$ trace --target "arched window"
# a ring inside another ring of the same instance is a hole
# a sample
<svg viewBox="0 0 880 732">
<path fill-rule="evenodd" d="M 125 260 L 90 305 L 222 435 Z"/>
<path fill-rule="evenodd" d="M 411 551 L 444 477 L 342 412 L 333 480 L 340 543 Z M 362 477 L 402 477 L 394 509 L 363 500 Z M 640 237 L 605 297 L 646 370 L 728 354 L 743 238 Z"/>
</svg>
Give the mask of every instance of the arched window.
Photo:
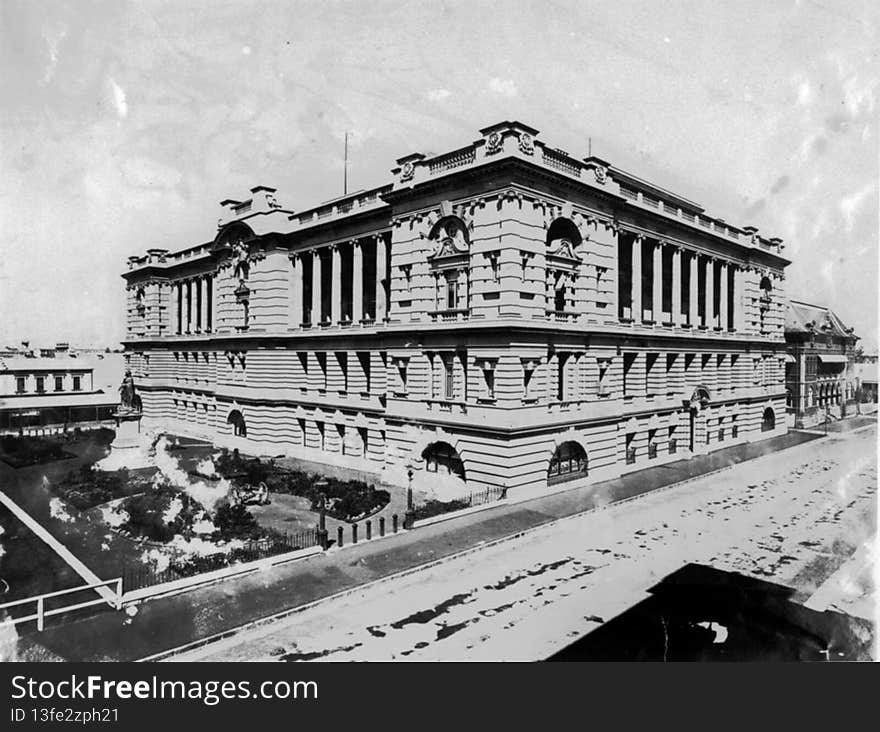
<svg viewBox="0 0 880 732">
<path fill-rule="evenodd" d="M 567 311 L 566 307 L 577 271 L 579 260 L 576 250 L 583 240 L 576 225 L 569 218 L 557 218 L 548 229 L 546 240 L 547 250 L 546 281 L 548 312 L 558 318 Z"/>
<path fill-rule="evenodd" d="M 139 316 L 143 316 L 145 312 L 145 292 L 144 288 L 138 288 L 136 292 L 136 309 Z"/>
<path fill-rule="evenodd" d="M 432 228 L 429 237 L 435 248 L 429 259 L 435 284 L 435 319 L 439 317 L 446 320 L 457 319 L 465 314 L 469 307 L 468 293 L 469 239 L 466 223 L 456 216 L 446 216 L 438 221 Z M 409 273 L 409 269 L 405 269 L 405 276 Z"/>
<path fill-rule="evenodd" d="M 586 476 L 588 472 L 588 463 L 585 451 L 577 442 L 570 441 L 560 444 L 550 461 L 548 472 L 548 484 L 564 482 Z"/>
<path fill-rule="evenodd" d="M 761 431 L 764 432 L 775 430 L 775 412 L 769 407 L 764 410 L 762 418 Z"/>
<path fill-rule="evenodd" d="M 453 447 L 445 442 L 435 442 L 428 446 L 422 453 L 422 457 L 425 461 L 425 468 L 429 472 L 454 475 L 458 477 L 462 480 L 466 480 L 464 467 L 459 455 Z"/>
<path fill-rule="evenodd" d="M 228 416 L 227 420 L 227 424 L 231 424 L 233 427 L 233 434 L 237 437 L 247 437 L 247 430 L 245 421 L 243 416 L 239 410 L 232 410 Z"/>
<path fill-rule="evenodd" d="M 567 247 L 571 253 L 582 243 L 582 237 L 576 225 L 569 218 L 556 218 L 548 228 L 546 240 L 547 245 L 553 254 L 563 248 Z"/>
</svg>

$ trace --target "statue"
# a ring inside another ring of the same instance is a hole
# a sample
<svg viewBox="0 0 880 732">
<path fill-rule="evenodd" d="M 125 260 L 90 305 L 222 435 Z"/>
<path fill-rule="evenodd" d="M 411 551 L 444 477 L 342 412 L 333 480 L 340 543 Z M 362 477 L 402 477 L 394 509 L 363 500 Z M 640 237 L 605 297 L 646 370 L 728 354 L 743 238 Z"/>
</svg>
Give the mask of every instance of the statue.
<svg viewBox="0 0 880 732">
<path fill-rule="evenodd" d="M 126 370 L 124 378 L 119 388 L 120 396 L 120 404 L 123 411 L 138 411 L 137 406 L 138 400 L 135 393 L 135 384 L 130 370 Z"/>
</svg>

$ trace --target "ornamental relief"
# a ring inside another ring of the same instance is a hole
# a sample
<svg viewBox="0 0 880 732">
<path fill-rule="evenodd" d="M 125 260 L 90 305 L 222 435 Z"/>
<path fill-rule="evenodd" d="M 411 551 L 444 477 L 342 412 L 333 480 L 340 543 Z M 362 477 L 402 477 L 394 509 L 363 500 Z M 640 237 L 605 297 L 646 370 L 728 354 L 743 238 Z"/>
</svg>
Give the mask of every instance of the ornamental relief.
<svg viewBox="0 0 880 732">
<path fill-rule="evenodd" d="M 469 251 L 469 240 L 465 223 L 459 217 L 451 216 L 440 220 L 432 229 L 429 238 L 436 243 L 434 252 L 431 256 L 432 258 L 462 256 Z"/>
</svg>

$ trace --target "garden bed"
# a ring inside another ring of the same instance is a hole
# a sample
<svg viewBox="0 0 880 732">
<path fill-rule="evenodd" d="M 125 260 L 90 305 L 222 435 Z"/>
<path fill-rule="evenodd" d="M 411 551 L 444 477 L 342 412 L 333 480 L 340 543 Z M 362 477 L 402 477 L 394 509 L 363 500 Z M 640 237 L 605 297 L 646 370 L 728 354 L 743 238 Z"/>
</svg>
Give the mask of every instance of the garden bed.
<svg viewBox="0 0 880 732">
<path fill-rule="evenodd" d="M 353 522 L 369 517 L 387 506 L 391 498 L 389 492 L 358 480 L 342 480 L 309 472 L 278 467 L 273 460 L 264 462 L 257 458 L 248 459 L 240 456 L 237 451 L 225 451 L 216 459 L 216 469 L 219 474 L 233 481 L 255 486 L 262 482 L 266 484 L 270 492 L 300 496 L 309 500 L 313 511 L 319 510 L 320 496 L 324 495 L 326 499 L 325 507 L 327 515 L 340 521 Z"/>
<path fill-rule="evenodd" d="M 506 498 L 506 488 L 488 488 L 484 490 L 475 492 L 463 498 L 446 501 L 430 500 L 415 507 L 411 512 L 412 520 L 417 521 L 494 502 Z"/>
<path fill-rule="evenodd" d="M 23 467 L 76 457 L 63 449 L 62 445 L 57 441 L 34 436 L 21 436 L 5 435 L 0 438 L 0 460 L 17 469 Z"/>
<path fill-rule="evenodd" d="M 69 472 L 60 483 L 52 485 L 52 490 L 60 497 L 81 511 L 121 498 L 142 493 L 150 487 L 153 470 L 145 471 L 130 471 L 124 468 L 114 471 L 105 471 L 95 470 L 91 465 L 82 465 L 79 470 Z"/>
</svg>

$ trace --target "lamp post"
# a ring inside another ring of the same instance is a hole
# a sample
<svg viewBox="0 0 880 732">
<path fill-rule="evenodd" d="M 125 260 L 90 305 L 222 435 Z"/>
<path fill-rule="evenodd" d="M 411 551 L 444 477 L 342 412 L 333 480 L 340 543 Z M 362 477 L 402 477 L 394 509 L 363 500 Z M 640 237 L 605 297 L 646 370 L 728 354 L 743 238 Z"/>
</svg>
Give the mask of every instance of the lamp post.
<svg viewBox="0 0 880 732">
<path fill-rule="evenodd" d="M 325 490 L 328 484 L 327 480 L 323 478 L 316 482 L 315 487 L 319 489 L 319 497 L 318 501 L 319 515 L 319 520 L 317 532 L 317 540 L 322 549 L 326 550 L 329 546 L 328 533 L 326 526 L 326 497 Z"/>
<path fill-rule="evenodd" d="M 412 464 L 408 463 L 406 466 L 407 470 L 408 485 L 407 490 L 407 508 L 404 519 L 404 529 L 411 529 L 414 522 L 414 509 L 412 485 L 412 481 L 414 472 Z"/>
</svg>

